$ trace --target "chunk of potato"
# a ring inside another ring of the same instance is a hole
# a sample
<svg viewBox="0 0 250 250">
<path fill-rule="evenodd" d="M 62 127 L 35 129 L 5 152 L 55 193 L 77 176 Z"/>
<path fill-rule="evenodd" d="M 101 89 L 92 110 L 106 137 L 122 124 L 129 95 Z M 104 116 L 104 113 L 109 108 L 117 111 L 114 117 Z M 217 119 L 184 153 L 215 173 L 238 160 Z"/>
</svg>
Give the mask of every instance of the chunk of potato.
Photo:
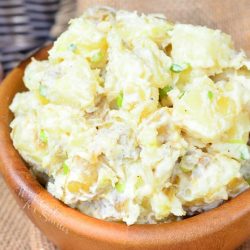
<svg viewBox="0 0 250 250">
<path fill-rule="evenodd" d="M 193 68 L 200 68 L 209 69 L 211 73 L 220 72 L 222 68 L 226 67 L 230 64 L 230 60 L 234 53 L 233 48 L 232 50 L 233 45 L 230 36 L 220 32 L 219 30 L 213 30 L 205 27 L 188 25 L 184 24 L 176 24 L 174 28 L 171 40 L 172 44 L 172 55 L 174 62 L 179 63 L 184 63 L 182 62 L 190 63 Z"/>
<path fill-rule="evenodd" d="M 226 131 L 233 125 L 236 116 L 238 111 L 235 103 L 233 99 L 220 89 L 207 77 L 200 77 L 193 80 L 194 81 L 187 86 L 184 92 L 177 97 L 174 102 L 174 110 L 173 114 L 182 128 L 190 135 L 197 138 L 202 138 L 202 141 L 207 142 L 211 142 L 217 139 Z"/>
</svg>

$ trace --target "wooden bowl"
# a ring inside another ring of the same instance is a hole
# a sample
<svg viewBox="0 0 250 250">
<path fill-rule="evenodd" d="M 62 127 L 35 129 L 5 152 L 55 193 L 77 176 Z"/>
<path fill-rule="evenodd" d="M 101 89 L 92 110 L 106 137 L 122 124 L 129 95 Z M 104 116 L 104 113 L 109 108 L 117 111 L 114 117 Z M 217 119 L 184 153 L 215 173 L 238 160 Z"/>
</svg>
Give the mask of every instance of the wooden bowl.
<svg viewBox="0 0 250 250">
<path fill-rule="evenodd" d="M 89 217 L 73 209 L 68 207 L 58 200 L 52 197 L 38 182 L 29 171 L 27 166 L 13 146 L 10 136 L 10 129 L 9 125 L 13 116 L 8 108 L 15 94 L 25 90 L 22 78 L 25 68 L 30 59 L 23 62 L 8 75 L 0 87 L 0 169 L 8 186 L 12 192 L 16 200 L 36 226 L 41 229 L 49 239 L 62 249 L 77 250 L 108 250 L 135 249 L 139 250 L 184 249 L 232 249 L 238 246 L 244 241 L 250 238 L 250 190 L 243 193 L 234 199 L 229 201 L 217 208 L 212 210 L 182 221 L 167 224 L 149 225 L 139 225 L 127 226 L 122 223 L 118 223 L 108 222 Z M 43 48 L 34 55 L 38 60 L 46 59 L 48 48 Z"/>
</svg>

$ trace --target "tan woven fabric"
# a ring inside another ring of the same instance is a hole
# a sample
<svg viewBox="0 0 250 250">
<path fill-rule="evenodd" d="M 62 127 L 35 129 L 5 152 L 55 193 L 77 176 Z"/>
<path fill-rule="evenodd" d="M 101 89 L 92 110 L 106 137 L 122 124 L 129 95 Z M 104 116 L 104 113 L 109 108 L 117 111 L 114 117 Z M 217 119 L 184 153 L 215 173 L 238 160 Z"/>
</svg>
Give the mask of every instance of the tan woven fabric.
<svg viewBox="0 0 250 250">
<path fill-rule="evenodd" d="M 56 250 L 55 246 L 50 242 L 47 239 L 31 222 L 27 217 L 22 210 L 17 204 L 7 187 L 2 177 L 0 175 L 0 250 Z"/>
</svg>

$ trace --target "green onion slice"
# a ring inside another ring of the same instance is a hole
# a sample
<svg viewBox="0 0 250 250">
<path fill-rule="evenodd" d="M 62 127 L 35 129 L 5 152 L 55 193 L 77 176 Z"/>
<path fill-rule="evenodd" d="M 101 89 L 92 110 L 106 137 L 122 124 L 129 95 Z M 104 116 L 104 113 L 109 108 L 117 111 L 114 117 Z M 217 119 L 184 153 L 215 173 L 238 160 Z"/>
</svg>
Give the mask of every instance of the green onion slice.
<svg viewBox="0 0 250 250">
<path fill-rule="evenodd" d="M 48 142 L 48 138 L 44 130 L 41 130 L 40 132 L 40 136 L 39 136 L 41 141 L 44 143 L 47 143 Z"/>
<path fill-rule="evenodd" d="M 72 43 L 72 44 L 69 45 L 69 49 L 73 52 L 77 49 L 77 45 Z"/>
<path fill-rule="evenodd" d="M 68 165 L 64 162 L 62 166 L 63 168 L 63 172 L 66 176 L 68 174 L 70 170 Z"/>
<path fill-rule="evenodd" d="M 124 192 L 125 188 L 125 183 L 124 183 L 120 181 L 118 182 L 117 182 L 115 186 L 116 190 L 120 193 Z"/>
<path fill-rule="evenodd" d="M 159 97 L 162 98 L 166 96 L 167 96 L 168 92 L 172 90 L 174 88 L 172 86 L 168 85 L 167 86 L 163 87 L 165 88 L 159 89 Z"/>
<path fill-rule="evenodd" d="M 240 154 L 240 159 L 242 160 L 246 160 L 245 156 L 244 155 L 242 151 Z"/>
<path fill-rule="evenodd" d="M 208 91 L 208 98 L 212 101 L 214 96 L 213 93 L 214 92 Z"/>
<path fill-rule="evenodd" d="M 103 57 L 103 53 L 100 51 L 98 51 L 98 52 L 94 54 L 91 58 L 91 60 L 93 63 L 97 63 L 101 61 Z"/>
<path fill-rule="evenodd" d="M 116 104 L 118 108 L 121 108 L 123 103 L 123 94 L 122 91 L 116 99 Z"/>
<path fill-rule="evenodd" d="M 187 63 L 181 64 L 183 65 L 173 63 L 170 68 L 171 71 L 175 73 L 179 73 L 189 68 L 190 65 Z"/>
<path fill-rule="evenodd" d="M 184 96 L 185 92 L 186 91 L 182 91 L 178 97 L 180 99 Z"/>
<path fill-rule="evenodd" d="M 44 97 L 46 97 L 47 91 L 47 90 L 46 86 L 45 86 L 41 84 L 40 83 L 39 90 L 39 94 Z"/>
<path fill-rule="evenodd" d="M 230 140 L 226 143 L 237 144 L 247 144 L 245 142 L 239 139 L 233 139 L 231 140 Z"/>
<path fill-rule="evenodd" d="M 249 185 L 250 187 L 250 178 L 247 178 L 245 179 L 246 181 Z"/>
</svg>

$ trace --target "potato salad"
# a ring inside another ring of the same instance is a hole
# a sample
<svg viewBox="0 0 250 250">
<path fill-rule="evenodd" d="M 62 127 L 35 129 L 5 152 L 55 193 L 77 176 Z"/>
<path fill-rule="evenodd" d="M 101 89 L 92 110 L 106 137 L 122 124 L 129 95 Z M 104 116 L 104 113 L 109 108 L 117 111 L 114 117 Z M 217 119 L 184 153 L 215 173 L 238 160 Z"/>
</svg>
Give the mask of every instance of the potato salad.
<svg viewBox="0 0 250 250">
<path fill-rule="evenodd" d="M 175 221 L 209 210 L 249 188 L 250 178 L 250 152 L 249 147 L 250 117 L 250 62 L 243 51 L 236 51 L 230 36 L 219 31 L 200 26 L 185 24 L 173 24 L 160 14 L 140 14 L 121 10 L 117 11 L 106 7 L 88 9 L 83 15 L 70 21 L 68 28 L 54 43 L 47 60 L 38 61 L 34 57 L 27 67 L 23 79 L 28 91 L 16 94 L 10 108 L 15 115 L 11 125 L 11 136 L 14 146 L 36 175 L 43 174 L 47 176 L 46 189 L 57 199 L 89 216 L 109 221 L 124 221 L 127 225 L 138 224 L 150 224 Z"/>
</svg>

